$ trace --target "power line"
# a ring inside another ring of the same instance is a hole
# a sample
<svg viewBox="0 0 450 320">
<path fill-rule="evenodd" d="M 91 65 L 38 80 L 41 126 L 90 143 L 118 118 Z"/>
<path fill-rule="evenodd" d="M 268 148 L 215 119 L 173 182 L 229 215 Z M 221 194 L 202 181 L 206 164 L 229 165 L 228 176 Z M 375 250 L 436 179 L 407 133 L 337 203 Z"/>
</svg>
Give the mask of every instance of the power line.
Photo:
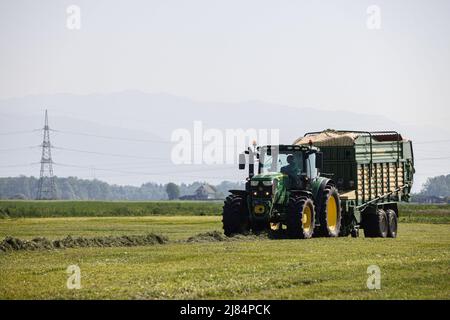
<svg viewBox="0 0 450 320">
<path fill-rule="evenodd" d="M 72 165 L 61 163 L 53 163 L 57 166 L 76 166 L 83 169 L 105 170 L 112 171 L 117 171 L 133 169 L 149 169 L 149 165 L 145 166 L 114 168 L 102 168 L 96 167 L 91 165 L 91 166 L 85 165 L 87 166 L 79 165 Z M 204 168 L 192 169 L 192 167 L 187 171 L 172 171 L 168 172 L 162 171 L 163 172 L 158 172 L 158 174 L 164 174 L 190 172 L 197 172 L 212 171 L 236 169 L 234 165 L 233 166 L 229 165 L 228 167 L 224 167 L 221 164 L 219 168 Z M 175 165 L 172 165 L 168 166 L 162 166 L 162 168 L 171 168 L 173 169 L 177 167 L 180 169 L 186 169 L 185 167 L 181 168 L 180 166 Z M 152 169 L 159 168 L 161 168 L 161 166 L 152 166 Z"/>
<path fill-rule="evenodd" d="M 443 143 L 450 142 L 450 139 L 444 139 L 442 140 L 432 140 L 424 141 L 420 141 L 414 142 L 413 140 L 413 145 L 418 144 L 426 144 L 439 143 Z"/>
<path fill-rule="evenodd" d="M 236 165 L 212 165 L 210 166 L 215 166 L 215 168 L 207 168 L 203 167 L 205 166 L 204 164 L 202 168 L 195 169 L 199 165 L 183 165 L 167 164 L 155 165 L 147 163 L 146 165 L 136 166 L 127 166 L 111 167 L 107 168 L 103 167 L 101 167 L 105 169 L 116 170 L 141 169 L 162 169 L 167 168 L 171 169 L 175 168 L 182 169 L 187 169 L 187 166 L 189 166 L 189 170 L 204 171 L 216 171 L 221 170 L 236 169 Z M 90 168 L 99 168 L 99 166 L 95 165 L 90 165 Z"/>
<path fill-rule="evenodd" d="M 133 141 L 136 142 L 145 142 L 160 143 L 173 144 L 174 142 L 166 140 L 145 139 L 128 138 L 118 137 L 109 136 L 92 134 L 79 132 L 60 130 L 58 130 L 52 129 L 53 132 L 66 134 L 75 135 L 85 136 L 89 137 L 93 137 L 111 140 Z"/>
<path fill-rule="evenodd" d="M 22 150 L 27 150 L 35 148 L 41 147 L 40 144 L 39 146 L 35 146 L 23 147 L 12 148 L 0 149 L 0 152 L 6 152 Z"/>
<path fill-rule="evenodd" d="M 162 176 L 170 174 L 176 174 L 179 176 L 197 178 L 213 178 L 220 179 L 224 176 L 220 177 L 202 176 L 193 175 L 195 176 L 189 175 L 183 175 L 183 172 L 176 171 L 168 172 L 154 172 L 150 173 L 150 172 L 127 171 L 110 169 L 98 168 L 94 168 L 90 166 L 83 166 L 70 164 L 56 163 L 55 164 L 55 165 L 63 167 L 68 167 L 83 168 L 85 169 L 94 170 L 112 172 L 127 174 L 132 175 L 136 175 L 159 176 L 163 175 Z M 198 170 L 198 172 L 199 172 L 210 171 L 206 169 Z M 192 172 L 196 172 L 194 171 L 189 171 Z M 218 169 L 213 169 L 216 170 Z"/>
<path fill-rule="evenodd" d="M 119 137 L 100 135 L 87 133 L 71 131 L 61 130 L 52 129 L 51 131 L 53 132 L 73 135 L 77 135 L 91 137 L 102 138 L 100 139 L 116 140 L 134 142 L 142 142 L 159 143 L 172 145 L 177 143 L 177 141 L 163 140 L 151 139 L 147 139 L 129 138 Z M 211 142 L 208 142 L 204 143 L 191 143 L 188 145 L 195 146 L 206 146 Z M 225 148 L 236 148 L 237 146 L 233 144 L 234 145 L 229 145 L 223 144 L 221 145 Z"/>
<path fill-rule="evenodd" d="M 51 131 L 59 133 L 84 136 L 95 137 L 104 139 L 121 140 L 127 141 L 146 142 L 150 142 L 163 143 L 172 144 L 175 142 L 173 141 L 166 140 L 150 139 L 130 138 L 126 138 L 114 136 L 101 135 L 81 132 L 63 130 L 51 129 Z M 450 142 L 450 139 L 444 139 L 440 140 L 429 140 L 417 141 L 413 141 L 413 144 L 418 144 L 437 143 L 441 143 Z"/>
<path fill-rule="evenodd" d="M 33 129 L 35 130 L 18 131 L 4 132 L 0 132 L 0 135 L 13 135 L 24 134 L 36 132 L 43 130 L 41 129 Z"/>
<path fill-rule="evenodd" d="M 88 164 L 89 166 L 94 167 L 108 167 L 117 168 L 115 167 L 123 168 L 123 166 L 128 166 L 126 167 L 132 166 L 132 168 L 143 167 L 139 165 L 146 165 L 145 167 L 150 167 L 148 166 L 160 168 L 161 167 L 171 167 L 174 165 L 172 164 L 168 164 L 157 162 L 156 163 L 148 161 L 143 161 L 141 162 L 133 162 L 107 163 L 94 163 Z M 165 162 L 167 162 L 167 159 L 165 159 Z"/>
<path fill-rule="evenodd" d="M 0 168 L 5 168 L 20 167 L 26 167 L 31 166 L 36 164 L 38 163 L 28 163 L 30 164 L 25 164 L 9 165 L 0 165 Z"/>
<path fill-rule="evenodd" d="M 126 158 L 144 159 L 155 160 L 163 160 L 167 161 L 167 158 L 153 157 L 138 156 L 132 155 L 106 153 L 94 151 L 84 150 L 68 148 L 52 146 L 53 149 L 74 152 L 91 154 L 102 155 L 117 157 Z"/>
<path fill-rule="evenodd" d="M 414 159 L 417 161 L 421 161 L 436 160 L 441 160 L 450 159 L 450 156 L 445 156 L 447 157 L 436 157 L 424 158 Z"/>
</svg>

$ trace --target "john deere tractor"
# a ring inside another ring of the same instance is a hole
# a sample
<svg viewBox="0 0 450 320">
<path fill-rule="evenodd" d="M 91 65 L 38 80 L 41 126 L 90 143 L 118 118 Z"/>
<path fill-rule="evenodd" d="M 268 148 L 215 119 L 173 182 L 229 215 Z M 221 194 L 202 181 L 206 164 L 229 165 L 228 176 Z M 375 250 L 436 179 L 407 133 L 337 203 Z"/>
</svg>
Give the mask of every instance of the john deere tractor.
<svg viewBox="0 0 450 320">
<path fill-rule="evenodd" d="M 282 231 L 292 238 L 311 238 L 313 234 L 332 237 L 338 236 L 341 226 L 341 203 L 336 185 L 332 179 L 320 176 L 323 161 L 322 153 L 316 148 L 311 145 L 307 146 L 295 145 L 269 145 L 256 148 L 250 148 L 239 156 L 239 169 L 244 170 L 247 163 L 249 172 L 245 190 L 230 190 L 231 195 L 226 198 L 223 209 L 223 224 L 224 232 L 227 236 L 244 233 L 251 231 L 258 232 L 265 230 Z"/>
<path fill-rule="evenodd" d="M 230 190 L 231 195 L 226 198 L 223 209 L 223 227 L 226 235 L 266 230 L 281 231 L 293 238 L 309 238 L 314 235 L 333 237 L 351 235 L 356 238 L 362 228 L 366 237 L 396 237 L 399 211 L 396 203 L 409 201 L 414 172 L 414 162 L 412 142 L 394 131 L 381 131 L 375 132 L 326 130 L 321 132 L 311 132 L 298 139 L 291 145 L 266 146 L 250 148 L 239 156 L 239 169 L 245 169 L 247 162 L 249 172 L 245 190 Z"/>
</svg>

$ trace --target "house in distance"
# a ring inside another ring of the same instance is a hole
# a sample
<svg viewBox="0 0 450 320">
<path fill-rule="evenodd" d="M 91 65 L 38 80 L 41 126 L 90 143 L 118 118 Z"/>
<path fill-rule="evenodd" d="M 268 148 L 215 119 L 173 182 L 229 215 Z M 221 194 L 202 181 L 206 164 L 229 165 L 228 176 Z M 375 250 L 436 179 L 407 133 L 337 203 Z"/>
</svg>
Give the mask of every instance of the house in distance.
<svg viewBox="0 0 450 320">
<path fill-rule="evenodd" d="M 214 186 L 207 184 L 203 184 L 194 191 L 196 192 L 192 195 L 188 195 L 182 196 L 178 199 L 183 200 L 213 200 L 217 199 L 217 190 Z"/>
</svg>

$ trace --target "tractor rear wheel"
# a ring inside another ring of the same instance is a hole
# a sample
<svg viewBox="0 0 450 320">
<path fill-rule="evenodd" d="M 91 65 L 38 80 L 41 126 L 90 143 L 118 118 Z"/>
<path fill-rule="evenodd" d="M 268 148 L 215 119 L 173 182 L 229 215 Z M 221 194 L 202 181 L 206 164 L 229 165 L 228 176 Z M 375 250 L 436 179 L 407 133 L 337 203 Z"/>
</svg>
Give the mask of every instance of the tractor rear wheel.
<svg viewBox="0 0 450 320">
<path fill-rule="evenodd" d="M 377 237 L 386 238 L 388 234 L 388 218 L 386 212 L 382 209 L 378 209 L 373 213 L 369 213 L 365 218 L 364 229 L 364 233 L 365 237 Z"/>
<path fill-rule="evenodd" d="M 300 196 L 294 196 L 289 199 L 287 217 L 286 219 L 287 233 L 290 238 L 296 238 L 307 239 L 312 237 L 314 231 L 315 219 L 315 209 L 313 201 L 311 198 Z"/>
<path fill-rule="evenodd" d="M 391 209 L 386 210 L 386 211 L 388 223 L 388 232 L 387 236 L 391 238 L 396 238 L 397 236 L 397 225 L 398 220 L 397 215 L 395 211 Z"/>
<path fill-rule="evenodd" d="M 328 237 L 335 237 L 339 236 L 341 225 L 342 214 L 341 211 L 341 203 L 338 191 L 335 187 L 331 185 L 327 185 L 323 191 L 321 196 L 319 196 L 320 205 L 319 218 L 320 221 L 319 234 Z"/>
</svg>

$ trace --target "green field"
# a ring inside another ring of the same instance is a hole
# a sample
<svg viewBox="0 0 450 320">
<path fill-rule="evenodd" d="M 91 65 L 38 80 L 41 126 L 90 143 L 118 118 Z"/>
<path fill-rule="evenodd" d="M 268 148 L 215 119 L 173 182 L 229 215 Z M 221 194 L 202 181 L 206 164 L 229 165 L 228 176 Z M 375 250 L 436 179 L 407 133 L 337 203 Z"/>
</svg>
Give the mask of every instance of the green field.
<svg viewBox="0 0 450 320">
<path fill-rule="evenodd" d="M 29 217 L 89 217 L 122 216 L 141 216 L 164 215 L 216 215 L 221 213 L 223 201 L 149 201 L 145 202 L 123 201 L 26 201 L 0 200 L 0 217 L 12 218 Z"/>
<path fill-rule="evenodd" d="M 450 223 L 438 223 L 426 209 L 420 214 L 430 214 L 431 218 L 420 223 L 400 223 L 398 239 L 315 238 L 308 240 L 272 240 L 265 237 L 244 237 L 231 241 L 216 241 L 212 238 L 201 241 L 185 242 L 187 238 L 199 233 L 221 229 L 220 216 L 169 216 L 123 217 L 11 218 L 0 219 L 0 237 L 11 236 L 28 239 L 41 235 L 53 240 L 70 235 L 77 236 L 140 235 L 153 232 L 169 236 L 169 243 L 149 246 L 101 248 L 80 248 L 0 253 L 0 299 L 93 299 L 97 298 L 142 299 L 247 299 L 450 299 Z M 81 290 L 69 290 L 66 286 L 67 277 L 66 268 L 74 264 L 81 267 Z M 369 290 L 366 286 L 368 265 L 378 265 L 381 270 L 381 290 Z M 448 214 L 438 213 L 444 217 L 448 222 Z"/>
<path fill-rule="evenodd" d="M 223 203 L 222 201 L 163 201 L 129 202 L 119 201 L 115 202 L 89 201 L 20 201 L 0 200 L 0 218 L 47 217 L 101 217 L 124 216 L 135 216 L 139 217 L 146 216 L 174 215 L 178 216 L 189 215 L 197 215 L 201 216 L 220 215 Z M 450 223 L 450 205 L 406 204 L 400 204 L 399 208 L 400 212 L 400 222 Z"/>
</svg>

